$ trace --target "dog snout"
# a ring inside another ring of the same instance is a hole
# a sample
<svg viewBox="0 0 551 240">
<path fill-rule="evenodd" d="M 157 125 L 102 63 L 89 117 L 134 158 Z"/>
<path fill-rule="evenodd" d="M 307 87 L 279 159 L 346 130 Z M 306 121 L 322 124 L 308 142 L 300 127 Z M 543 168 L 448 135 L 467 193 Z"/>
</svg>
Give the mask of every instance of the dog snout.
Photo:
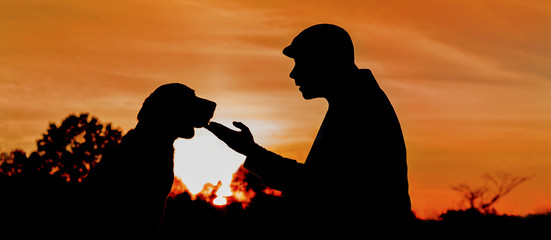
<svg viewBox="0 0 551 240">
<path fill-rule="evenodd" d="M 216 103 L 212 101 L 205 99 L 197 97 L 195 103 L 195 108 L 196 114 L 194 118 L 195 126 L 197 127 L 201 127 L 205 126 L 209 124 L 210 120 L 214 115 L 214 112 L 216 107 Z"/>
<path fill-rule="evenodd" d="M 199 104 L 203 106 L 200 107 L 200 109 L 204 109 L 208 112 L 212 113 L 213 114 L 215 110 L 216 106 L 216 103 L 206 99 L 200 98 L 199 99 L 201 103 Z"/>
</svg>

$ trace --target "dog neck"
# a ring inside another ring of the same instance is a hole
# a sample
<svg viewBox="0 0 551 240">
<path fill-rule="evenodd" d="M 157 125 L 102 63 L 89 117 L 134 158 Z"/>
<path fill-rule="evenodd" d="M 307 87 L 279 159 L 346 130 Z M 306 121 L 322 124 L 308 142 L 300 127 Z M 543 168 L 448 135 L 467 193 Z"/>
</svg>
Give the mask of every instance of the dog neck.
<svg viewBox="0 0 551 240">
<path fill-rule="evenodd" d="M 172 134 L 167 134 L 167 132 L 162 129 L 156 128 L 150 127 L 152 126 L 146 126 L 148 125 L 143 123 L 139 121 L 134 130 L 139 134 L 143 134 L 162 141 L 173 142 L 178 138 Z"/>
</svg>

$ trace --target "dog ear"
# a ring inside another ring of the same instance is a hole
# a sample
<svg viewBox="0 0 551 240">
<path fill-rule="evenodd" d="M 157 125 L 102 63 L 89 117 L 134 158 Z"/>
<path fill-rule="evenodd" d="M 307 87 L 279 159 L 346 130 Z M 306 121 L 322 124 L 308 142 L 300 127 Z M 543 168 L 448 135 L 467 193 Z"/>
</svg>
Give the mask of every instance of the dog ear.
<svg viewBox="0 0 551 240">
<path fill-rule="evenodd" d="M 144 102 L 137 116 L 138 121 L 143 123 L 148 122 L 155 118 L 153 117 L 159 115 L 159 109 L 157 109 L 155 105 L 159 105 L 155 103 L 155 97 L 151 95 L 144 101 Z"/>
</svg>

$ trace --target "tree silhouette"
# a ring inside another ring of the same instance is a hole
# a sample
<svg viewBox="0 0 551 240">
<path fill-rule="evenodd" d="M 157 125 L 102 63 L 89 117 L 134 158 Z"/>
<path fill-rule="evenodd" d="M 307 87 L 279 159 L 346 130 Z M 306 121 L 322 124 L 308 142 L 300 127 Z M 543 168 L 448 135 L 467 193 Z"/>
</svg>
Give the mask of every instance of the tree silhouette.
<svg viewBox="0 0 551 240">
<path fill-rule="evenodd" d="M 0 153 L 0 175 L 9 177 L 14 176 L 19 174 L 23 171 L 23 167 L 26 162 L 27 158 L 26 153 L 22 150 L 16 149 L 9 153 L 5 153 L 5 152 Z"/>
<path fill-rule="evenodd" d="M 452 189 L 459 192 L 463 195 L 463 200 L 468 202 L 469 204 L 469 209 L 478 209 L 480 204 L 477 203 L 488 190 L 489 189 L 486 187 L 479 187 L 474 189 L 469 186 L 469 185 L 465 184 L 461 184 L 457 186 L 453 186 Z"/>
<path fill-rule="evenodd" d="M 40 158 L 39 171 L 48 173 L 61 178 L 68 182 L 81 182 L 88 173 L 90 169 L 98 163 L 103 153 L 121 142 L 122 133 L 118 128 L 113 128 L 110 123 L 106 124 L 99 122 L 97 118 L 89 115 L 88 113 L 83 113 L 79 115 L 72 114 L 65 118 L 59 126 L 51 122 L 49 127 L 41 139 L 37 141 L 37 157 Z"/>
<path fill-rule="evenodd" d="M 510 192 L 520 184 L 531 178 L 532 177 L 525 177 L 515 176 L 509 173 L 502 172 L 498 172 L 494 175 L 486 174 L 483 177 L 486 181 L 491 183 L 493 187 L 485 187 L 487 186 L 473 188 L 465 184 L 462 184 L 457 186 L 453 186 L 452 189 L 459 192 L 463 195 L 463 200 L 469 203 L 469 209 L 476 210 L 481 213 L 490 214 L 494 214 L 496 210 L 492 207 L 496 202 Z"/>
<path fill-rule="evenodd" d="M 28 157 L 23 150 L 14 150 L 10 152 L 0 153 L 0 188 L 2 192 L 0 199 L 0 229 L 23 233 L 31 229 L 37 232 L 59 229 L 76 232 L 85 229 L 90 224 L 82 218 L 87 215 L 91 204 L 87 198 L 87 188 L 78 183 L 82 181 L 92 167 L 99 162 L 102 155 L 121 142 L 122 135 L 121 131 L 110 124 L 103 124 L 95 117 L 84 113 L 79 115 L 72 114 L 66 117 L 60 124 L 50 123 L 49 128 L 37 142 L 37 150 L 32 152 Z"/>
</svg>

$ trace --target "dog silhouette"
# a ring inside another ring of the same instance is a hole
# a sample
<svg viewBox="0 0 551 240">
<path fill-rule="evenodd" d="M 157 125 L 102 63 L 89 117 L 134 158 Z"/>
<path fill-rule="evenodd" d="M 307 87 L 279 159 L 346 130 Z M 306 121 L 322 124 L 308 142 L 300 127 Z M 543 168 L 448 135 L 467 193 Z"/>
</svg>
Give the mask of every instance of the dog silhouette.
<svg viewBox="0 0 551 240">
<path fill-rule="evenodd" d="M 195 132 L 194 128 L 205 127 L 213 116 L 216 105 L 214 102 L 196 96 L 194 90 L 182 84 L 174 83 L 160 86 L 147 98 L 138 114 L 138 122 L 135 128 L 131 130 L 125 135 L 117 148 L 106 154 L 85 179 L 90 189 L 92 210 L 92 224 L 99 232 L 137 235 L 146 234 L 155 234 L 159 229 L 163 217 L 166 199 L 170 191 L 174 180 L 173 164 L 174 151 L 173 142 L 178 138 L 192 138 Z"/>
</svg>

